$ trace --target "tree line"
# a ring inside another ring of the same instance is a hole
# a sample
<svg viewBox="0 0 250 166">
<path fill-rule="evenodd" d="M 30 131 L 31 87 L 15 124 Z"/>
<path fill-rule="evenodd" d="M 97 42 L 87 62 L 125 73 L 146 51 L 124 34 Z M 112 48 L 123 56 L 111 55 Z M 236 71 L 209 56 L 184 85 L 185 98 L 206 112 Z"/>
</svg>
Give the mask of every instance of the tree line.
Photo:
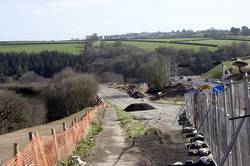
<svg viewBox="0 0 250 166">
<path fill-rule="evenodd" d="M 94 74 L 97 75 L 100 81 L 107 81 L 107 79 L 103 77 L 108 72 L 113 78 L 118 76 L 121 81 L 130 82 L 143 81 L 147 78 L 149 78 L 146 74 L 150 73 L 147 68 L 147 65 L 153 71 L 152 64 L 156 63 L 154 69 L 158 66 L 163 66 L 169 72 L 165 72 L 168 76 L 183 75 L 198 75 L 208 71 L 209 70 L 214 67 L 213 63 L 232 58 L 246 56 L 250 54 L 250 48 L 249 44 L 245 42 L 239 43 L 234 43 L 228 46 L 221 46 L 215 51 L 209 51 L 206 47 L 202 47 L 198 52 L 191 49 L 177 49 L 169 47 L 163 47 L 156 49 L 156 51 L 150 53 L 136 47 L 127 45 L 119 41 L 113 43 L 101 42 L 100 46 L 95 46 L 91 40 L 87 47 L 87 51 L 82 55 L 77 56 L 66 53 L 54 52 L 30 53 L 0 53 L 0 74 L 1 72 L 0 81 L 5 81 L 10 76 L 15 79 L 20 77 L 23 74 L 29 71 L 32 71 L 44 77 L 51 77 L 65 68 L 70 67 L 77 71 Z M 186 64 L 190 66 L 189 68 L 181 68 L 177 66 L 181 64 Z M 155 72 L 164 71 L 159 69 Z M 152 80 L 147 81 L 152 83 Z"/>
</svg>

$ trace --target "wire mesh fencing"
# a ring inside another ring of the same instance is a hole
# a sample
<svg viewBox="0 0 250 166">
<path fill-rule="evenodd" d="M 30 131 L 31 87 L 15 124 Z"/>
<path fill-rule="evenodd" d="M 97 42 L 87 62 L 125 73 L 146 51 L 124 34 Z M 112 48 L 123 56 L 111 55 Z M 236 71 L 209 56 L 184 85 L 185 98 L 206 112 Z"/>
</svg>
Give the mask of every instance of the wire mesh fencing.
<svg viewBox="0 0 250 166">
<path fill-rule="evenodd" d="M 190 122 L 194 125 L 196 129 L 204 135 L 206 142 L 213 153 L 214 159 L 218 165 L 223 166 L 248 166 L 250 162 L 250 118 L 245 115 L 250 115 L 249 106 L 249 98 L 248 79 L 246 76 L 244 79 L 238 82 L 232 82 L 228 85 L 223 87 L 223 91 L 217 92 L 210 90 L 193 93 L 189 93 L 185 94 L 186 105 L 185 106 L 185 112 Z"/>
<path fill-rule="evenodd" d="M 24 166 L 28 165 L 37 166 L 51 166 L 56 165 L 57 162 L 66 159 L 68 155 L 72 152 L 79 141 L 86 136 L 90 128 L 91 123 L 93 122 L 96 117 L 97 113 L 101 110 L 105 109 L 107 106 L 106 102 L 101 104 L 93 108 L 89 111 L 87 111 L 85 115 L 79 121 L 75 121 L 70 128 L 65 128 L 61 133 L 56 133 L 52 129 L 52 135 L 48 136 L 40 136 L 37 132 L 33 135 L 31 140 L 29 144 L 12 158 L 8 160 L 2 162 L 2 166 Z"/>
</svg>

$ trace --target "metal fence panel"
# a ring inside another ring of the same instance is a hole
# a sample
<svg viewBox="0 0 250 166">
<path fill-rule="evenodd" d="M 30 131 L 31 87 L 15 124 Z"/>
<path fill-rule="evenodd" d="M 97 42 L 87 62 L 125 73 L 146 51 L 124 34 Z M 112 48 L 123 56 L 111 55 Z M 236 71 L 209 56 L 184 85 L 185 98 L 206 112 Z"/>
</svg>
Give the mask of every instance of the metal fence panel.
<svg viewBox="0 0 250 166">
<path fill-rule="evenodd" d="M 218 163 L 221 161 L 225 154 L 227 158 L 224 164 L 226 166 L 246 166 L 250 165 L 250 118 L 244 118 L 243 125 L 241 128 L 242 118 L 234 120 L 229 120 L 229 118 L 237 117 L 246 115 L 250 113 L 249 108 L 248 83 L 248 79 L 246 78 L 241 81 L 233 83 L 226 87 L 223 92 L 219 93 L 214 93 L 210 91 L 201 92 L 197 94 L 190 93 L 185 95 L 186 103 L 185 109 L 191 123 L 193 123 L 198 130 L 204 134 L 206 141 L 213 153 L 215 161 Z M 227 157 L 226 153 L 230 146 L 229 146 L 235 135 L 237 129 L 240 129 L 239 135 L 238 135 L 236 140 L 233 145 L 231 151 Z"/>
</svg>

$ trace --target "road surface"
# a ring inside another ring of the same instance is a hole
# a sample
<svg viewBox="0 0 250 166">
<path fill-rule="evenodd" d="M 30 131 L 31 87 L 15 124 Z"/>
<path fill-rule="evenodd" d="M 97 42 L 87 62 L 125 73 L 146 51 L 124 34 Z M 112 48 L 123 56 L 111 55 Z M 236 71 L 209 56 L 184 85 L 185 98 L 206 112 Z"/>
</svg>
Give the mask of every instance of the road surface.
<svg viewBox="0 0 250 166">
<path fill-rule="evenodd" d="M 137 119 L 141 121 L 146 125 L 151 128 L 156 129 L 158 135 L 146 136 L 135 140 L 135 147 L 144 153 L 144 154 L 151 163 L 150 165 L 164 166 L 172 163 L 178 161 L 185 161 L 190 159 L 194 159 L 194 157 L 187 156 L 187 151 L 185 147 L 185 139 L 181 133 L 181 127 L 177 125 L 175 121 L 179 111 L 180 106 L 175 105 L 161 104 L 157 104 L 150 101 L 138 99 L 134 99 L 130 97 L 125 93 L 112 88 L 110 88 L 106 85 L 101 85 L 100 90 L 100 96 L 109 102 L 122 108 L 123 109 L 127 106 L 133 103 L 145 103 L 149 104 L 153 106 L 158 109 L 153 110 L 143 111 L 129 112 Z"/>
</svg>

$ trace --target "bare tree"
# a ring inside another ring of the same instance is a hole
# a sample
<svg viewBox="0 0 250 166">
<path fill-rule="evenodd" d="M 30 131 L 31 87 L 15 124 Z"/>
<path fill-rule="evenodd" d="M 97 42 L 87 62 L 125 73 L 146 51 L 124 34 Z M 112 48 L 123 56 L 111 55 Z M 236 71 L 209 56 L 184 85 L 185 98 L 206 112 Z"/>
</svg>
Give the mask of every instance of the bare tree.
<svg viewBox="0 0 250 166">
<path fill-rule="evenodd" d="M 24 113 L 23 111 L 25 107 L 25 102 L 22 98 L 18 96 L 13 93 L 1 90 L 0 91 L 0 133 L 3 133 L 7 131 L 12 131 L 20 128 L 24 126 L 26 122 L 24 117 Z"/>
<path fill-rule="evenodd" d="M 48 118 L 50 121 L 62 118 L 71 114 L 75 113 L 88 106 L 90 106 L 94 98 L 98 91 L 98 83 L 93 75 L 83 74 L 79 74 L 70 69 L 66 69 L 54 77 L 51 83 L 43 91 L 42 96 L 46 104 L 48 111 Z"/>
<path fill-rule="evenodd" d="M 124 80 L 123 75 L 115 73 L 109 72 L 104 72 L 102 75 L 102 81 L 106 83 L 113 82 L 123 84 L 124 82 Z"/>
<path fill-rule="evenodd" d="M 165 87 L 166 87 L 169 82 L 170 72 L 170 68 L 168 62 L 165 62 L 161 60 L 154 58 L 143 64 L 142 64 L 140 68 L 138 69 L 138 73 L 142 79 L 144 79 L 148 84 L 150 88 L 159 90 L 164 88 Z"/>
<path fill-rule="evenodd" d="M 29 83 L 36 82 L 40 82 L 44 80 L 44 77 L 41 76 L 32 71 L 30 71 L 25 73 L 18 79 L 18 80 L 23 83 Z"/>
</svg>

